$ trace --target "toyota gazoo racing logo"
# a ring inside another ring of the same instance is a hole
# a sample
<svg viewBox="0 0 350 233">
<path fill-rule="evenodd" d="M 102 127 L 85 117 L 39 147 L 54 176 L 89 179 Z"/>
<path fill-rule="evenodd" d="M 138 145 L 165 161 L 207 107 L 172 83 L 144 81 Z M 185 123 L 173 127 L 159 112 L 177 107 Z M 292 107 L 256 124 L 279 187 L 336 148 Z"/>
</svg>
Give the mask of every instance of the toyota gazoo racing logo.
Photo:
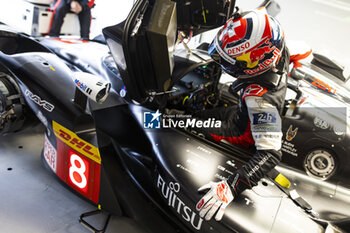
<svg viewBox="0 0 350 233">
<path fill-rule="evenodd" d="M 179 184 L 175 182 L 170 182 L 168 183 L 164 181 L 164 180 L 159 173 L 157 181 L 157 187 L 161 193 L 163 197 L 167 202 L 169 206 L 175 210 L 176 210 L 177 214 L 183 218 L 186 222 L 190 223 L 193 228 L 197 230 L 200 230 L 202 225 L 203 219 L 194 211 L 189 207 L 187 206 L 185 202 L 180 199 L 177 195 L 180 192 L 181 188 L 180 184 Z"/>
</svg>

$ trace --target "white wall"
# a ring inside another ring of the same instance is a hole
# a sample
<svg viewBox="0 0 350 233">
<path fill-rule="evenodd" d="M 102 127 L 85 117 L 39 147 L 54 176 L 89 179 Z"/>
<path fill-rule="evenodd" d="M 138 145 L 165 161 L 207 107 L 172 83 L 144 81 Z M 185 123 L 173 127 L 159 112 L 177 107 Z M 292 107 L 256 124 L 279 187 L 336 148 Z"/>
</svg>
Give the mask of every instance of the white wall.
<svg viewBox="0 0 350 233">
<path fill-rule="evenodd" d="M 133 4 L 133 0 L 95 0 L 96 5 L 93 9 L 92 13 L 93 15 L 96 19 L 94 23 L 91 28 L 91 33 L 90 37 L 92 38 L 97 35 L 101 34 L 101 31 L 104 27 L 114 25 L 124 20 L 127 16 Z"/>
<path fill-rule="evenodd" d="M 101 32 L 102 28 L 116 24 L 124 20 L 127 16 L 133 4 L 134 0 L 95 0 L 96 5 L 92 10 L 92 14 L 94 19 L 91 26 L 91 32 L 90 37 L 92 38 L 102 33 Z M 0 0 L 0 21 L 4 22 L 9 25 L 13 28 L 17 30 L 26 32 L 27 33 L 31 33 L 28 25 L 23 25 L 23 18 L 25 14 L 29 14 L 26 11 L 26 7 L 28 7 L 28 3 L 25 3 L 25 0 Z M 42 0 L 38 1 L 30 0 L 26 1 L 43 2 L 49 3 L 51 0 Z M 28 29 L 29 31 L 25 31 Z"/>
</svg>

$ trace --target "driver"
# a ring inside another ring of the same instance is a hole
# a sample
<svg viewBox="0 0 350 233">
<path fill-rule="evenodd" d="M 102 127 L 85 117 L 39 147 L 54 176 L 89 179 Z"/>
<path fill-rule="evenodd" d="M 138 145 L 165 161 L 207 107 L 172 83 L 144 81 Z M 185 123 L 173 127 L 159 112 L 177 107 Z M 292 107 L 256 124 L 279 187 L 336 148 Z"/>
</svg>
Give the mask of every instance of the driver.
<svg viewBox="0 0 350 233">
<path fill-rule="evenodd" d="M 224 140 L 230 143 L 248 147 L 255 146 L 255 153 L 248 162 L 225 180 L 218 182 L 211 182 L 199 188 L 199 191 L 209 190 L 199 201 L 196 206 L 201 217 L 210 220 L 214 215 L 217 221 L 221 220 L 228 204 L 238 195 L 245 190 L 257 185 L 258 181 L 277 165 L 281 159 L 281 114 L 286 92 L 286 81 L 289 63 L 289 54 L 285 44 L 283 31 L 277 20 L 267 14 L 265 8 L 261 8 L 241 14 L 236 13 L 217 34 L 207 51 L 215 61 L 219 63 L 224 71 L 238 79 L 229 87 L 232 93 L 240 93 L 237 107 L 233 108 L 214 109 L 198 113 L 200 118 L 214 117 L 222 119 L 222 127 L 218 129 L 203 129 L 203 133 L 208 137 L 217 142 Z"/>
</svg>

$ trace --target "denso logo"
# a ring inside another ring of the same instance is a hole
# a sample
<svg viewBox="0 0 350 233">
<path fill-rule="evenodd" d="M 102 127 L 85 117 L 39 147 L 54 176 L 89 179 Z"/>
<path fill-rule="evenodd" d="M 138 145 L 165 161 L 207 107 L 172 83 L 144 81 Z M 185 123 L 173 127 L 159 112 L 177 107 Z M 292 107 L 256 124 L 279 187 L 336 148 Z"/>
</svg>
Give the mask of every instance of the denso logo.
<svg viewBox="0 0 350 233">
<path fill-rule="evenodd" d="M 177 214 L 181 216 L 185 221 L 190 223 L 195 230 L 200 230 L 202 225 L 203 219 L 198 215 L 189 207 L 176 195 L 180 190 L 181 186 L 177 183 L 171 182 L 168 185 L 160 175 L 158 175 L 157 184 L 157 186 L 161 192 L 162 196 L 167 200 L 169 206 L 170 206 L 177 211 Z"/>
<path fill-rule="evenodd" d="M 49 112 L 52 112 L 54 109 L 54 105 L 53 105 L 46 101 L 41 99 L 40 97 L 34 94 L 27 89 L 25 92 L 25 95 L 29 97 L 33 102 L 42 107 Z"/>
<path fill-rule="evenodd" d="M 227 53 L 230 55 L 238 53 L 242 53 L 246 50 L 250 48 L 250 43 L 248 42 L 245 43 L 239 46 L 235 47 L 232 48 L 227 50 Z"/>
</svg>

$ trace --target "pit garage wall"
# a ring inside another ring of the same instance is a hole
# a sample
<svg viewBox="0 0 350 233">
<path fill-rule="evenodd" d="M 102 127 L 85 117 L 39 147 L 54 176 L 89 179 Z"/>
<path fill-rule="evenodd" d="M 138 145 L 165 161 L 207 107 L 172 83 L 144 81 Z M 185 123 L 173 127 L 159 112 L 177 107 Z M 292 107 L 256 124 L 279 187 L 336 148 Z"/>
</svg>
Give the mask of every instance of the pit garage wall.
<svg viewBox="0 0 350 233">
<path fill-rule="evenodd" d="M 41 36 L 47 34 L 49 30 L 52 14 L 49 10 L 49 5 L 52 0 L 0 0 L 0 22 L 5 23 L 15 30 L 20 31 L 33 36 Z M 124 20 L 127 16 L 133 4 L 133 0 L 126 1 L 124 0 L 115 0 L 111 1 L 95 1 L 95 6 L 92 10 L 92 22 L 90 30 L 91 31 L 90 38 L 93 38 L 101 34 L 104 27 L 116 24 Z M 78 18 L 75 14 L 69 13 L 66 17 L 61 31 L 65 34 L 79 37 L 80 35 L 79 31 L 80 27 Z"/>
</svg>

